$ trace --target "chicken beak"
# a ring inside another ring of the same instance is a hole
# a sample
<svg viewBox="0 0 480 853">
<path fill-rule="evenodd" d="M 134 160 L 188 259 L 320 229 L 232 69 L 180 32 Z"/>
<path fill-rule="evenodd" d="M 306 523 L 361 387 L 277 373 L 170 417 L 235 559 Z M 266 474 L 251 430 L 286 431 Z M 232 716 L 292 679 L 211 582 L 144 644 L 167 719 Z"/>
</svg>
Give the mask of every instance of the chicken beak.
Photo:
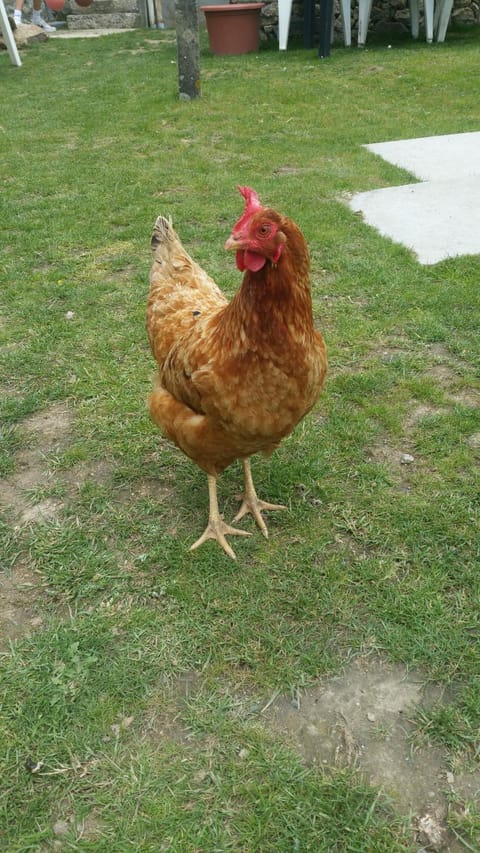
<svg viewBox="0 0 480 853">
<path fill-rule="evenodd" d="M 224 245 L 224 250 L 241 250 L 243 247 L 242 241 L 240 239 L 236 239 L 232 234 L 227 240 Z"/>
</svg>

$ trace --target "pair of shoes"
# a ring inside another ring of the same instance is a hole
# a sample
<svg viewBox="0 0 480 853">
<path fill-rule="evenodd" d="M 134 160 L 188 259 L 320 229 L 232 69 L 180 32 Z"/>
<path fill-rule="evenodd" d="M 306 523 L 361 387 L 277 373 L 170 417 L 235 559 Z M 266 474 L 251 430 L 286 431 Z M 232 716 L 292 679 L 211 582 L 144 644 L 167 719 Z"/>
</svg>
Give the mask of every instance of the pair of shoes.
<svg viewBox="0 0 480 853">
<path fill-rule="evenodd" d="M 44 31 L 48 33 L 52 33 L 56 32 L 56 29 L 45 21 L 42 17 L 35 20 L 32 17 L 32 24 L 36 26 L 41 27 Z"/>
</svg>

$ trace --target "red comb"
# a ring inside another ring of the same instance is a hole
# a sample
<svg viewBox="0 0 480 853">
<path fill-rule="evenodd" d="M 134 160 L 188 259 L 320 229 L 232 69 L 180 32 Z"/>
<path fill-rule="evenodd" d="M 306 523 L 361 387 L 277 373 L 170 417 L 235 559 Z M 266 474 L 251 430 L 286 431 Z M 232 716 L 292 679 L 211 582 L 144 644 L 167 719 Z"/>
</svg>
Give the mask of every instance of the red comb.
<svg viewBox="0 0 480 853">
<path fill-rule="evenodd" d="M 249 187 L 243 186 L 238 186 L 239 191 L 245 199 L 245 207 L 241 216 L 234 227 L 234 232 L 240 231 L 246 224 L 255 212 L 262 209 L 262 207 L 257 194 L 254 190 Z"/>
<path fill-rule="evenodd" d="M 238 186 L 238 189 L 244 198 L 246 202 L 245 209 L 245 213 L 252 213 L 262 207 L 257 194 L 252 188 L 245 186 Z"/>
</svg>

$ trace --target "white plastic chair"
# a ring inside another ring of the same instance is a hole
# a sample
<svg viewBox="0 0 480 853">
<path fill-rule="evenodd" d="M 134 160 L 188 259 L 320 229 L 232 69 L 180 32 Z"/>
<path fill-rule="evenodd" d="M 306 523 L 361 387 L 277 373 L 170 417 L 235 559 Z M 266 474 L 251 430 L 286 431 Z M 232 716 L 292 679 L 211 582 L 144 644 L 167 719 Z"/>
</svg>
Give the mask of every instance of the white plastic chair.
<svg viewBox="0 0 480 853">
<path fill-rule="evenodd" d="M 287 48 L 291 16 L 292 0 L 278 0 L 279 27 L 278 31 L 279 49 L 286 50 Z M 340 6 L 343 28 L 345 46 L 351 46 L 351 0 L 340 0 Z"/>
<path fill-rule="evenodd" d="M 441 0 L 438 5 L 435 11 L 434 22 L 434 31 L 436 39 L 439 43 L 444 41 L 453 6 L 453 0 Z"/>
<path fill-rule="evenodd" d="M 16 44 L 8 18 L 5 8 L 3 0 L 0 0 L 0 28 L 10 56 L 12 63 L 17 66 L 21 66 L 22 64 Z"/>
<path fill-rule="evenodd" d="M 424 0 L 425 33 L 427 43 L 432 43 L 434 37 L 439 43 L 444 41 L 453 6 L 453 0 Z M 287 48 L 291 16 L 292 0 L 278 0 L 279 28 L 279 50 L 286 50 Z M 366 43 L 373 0 L 358 0 L 359 4 L 358 33 L 358 45 L 363 47 Z M 351 46 L 351 0 L 340 0 L 340 6 L 343 28 L 345 46 Z M 419 0 L 410 0 L 411 32 L 413 38 L 417 39 L 419 35 Z"/>
<path fill-rule="evenodd" d="M 424 0 L 424 7 L 425 29 L 426 39 L 427 43 L 432 43 L 434 30 L 434 0 Z M 410 0 L 411 32 L 413 38 L 417 39 L 419 35 L 419 4 L 418 0 Z"/>
<path fill-rule="evenodd" d="M 364 46 L 366 42 L 372 5 L 372 0 L 359 0 L 358 21 L 358 33 L 357 40 L 359 46 Z"/>
<path fill-rule="evenodd" d="M 279 48 L 281 50 L 286 50 L 287 46 L 291 15 L 292 4 L 292 0 L 278 0 L 279 30 L 278 28 Z"/>
<path fill-rule="evenodd" d="M 439 43 L 444 41 L 453 5 L 453 0 L 433 0 L 424 0 L 425 33 L 427 43 L 432 43 L 434 37 Z M 372 0 L 359 0 L 358 45 L 363 47 L 366 42 L 372 5 Z M 419 0 L 410 0 L 411 35 L 415 39 L 419 37 Z"/>
<path fill-rule="evenodd" d="M 344 43 L 346 47 L 351 47 L 351 0 L 340 0 L 340 7 L 342 22 L 344 37 Z"/>
</svg>

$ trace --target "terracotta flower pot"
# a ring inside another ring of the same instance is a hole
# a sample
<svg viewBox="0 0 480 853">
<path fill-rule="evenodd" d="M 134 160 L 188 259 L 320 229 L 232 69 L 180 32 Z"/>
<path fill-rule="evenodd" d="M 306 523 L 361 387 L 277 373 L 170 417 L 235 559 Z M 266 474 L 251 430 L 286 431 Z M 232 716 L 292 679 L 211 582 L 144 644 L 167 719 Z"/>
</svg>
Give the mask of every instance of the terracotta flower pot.
<svg viewBox="0 0 480 853">
<path fill-rule="evenodd" d="M 205 15 L 210 48 L 215 55 L 238 55 L 253 51 L 257 51 L 259 46 L 260 11 L 264 3 L 260 2 L 255 3 L 236 3 L 221 5 L 200 6 L 201 10 Z"/>
</svg>

